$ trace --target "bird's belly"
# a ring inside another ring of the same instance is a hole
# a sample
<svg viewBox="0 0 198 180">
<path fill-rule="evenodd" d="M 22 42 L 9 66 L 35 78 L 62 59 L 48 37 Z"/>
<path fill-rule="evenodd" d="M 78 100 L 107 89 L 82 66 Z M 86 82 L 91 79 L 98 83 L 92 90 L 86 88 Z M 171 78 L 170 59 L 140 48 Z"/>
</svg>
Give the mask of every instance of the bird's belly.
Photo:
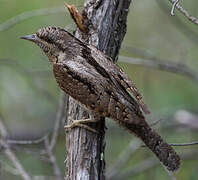
<svg viewBox="0 0 198 180">
<path fill-rule="evenodd" d="M 110 86 L 107 82 L 99 80 L 96 79 L 98 78 L 89 79 L 85 77 L 80 77 L 75 74 L 69 73 L 62 68 L 63 67 L 58 66 L 53 69 L 54 71 L 54 75 L 59 86 L 63 91 L 85 106 L 90 110 L 100 114 L 100 115 L 114 119 L 130 119 L 130 117 L 126 117 L 130 114 L 125 106 L 120 100 L 117 95 L 113 92 Z"/>
<path fill-rule="evenodd" d="M 108 109 L 109 101 L 110 97 L 109 96 L 100 85 L 96 83 L 92 83 L 85 79 L 77 78 L 69 74 L 64 71 L 58 70 L 57 72 L 54 68 L 54 75 L 59 86 L 63 91 L 88 108 L 88 109 L 98 113 L 104 116 L 109 116 L 108 113 Z"/>
</svg>

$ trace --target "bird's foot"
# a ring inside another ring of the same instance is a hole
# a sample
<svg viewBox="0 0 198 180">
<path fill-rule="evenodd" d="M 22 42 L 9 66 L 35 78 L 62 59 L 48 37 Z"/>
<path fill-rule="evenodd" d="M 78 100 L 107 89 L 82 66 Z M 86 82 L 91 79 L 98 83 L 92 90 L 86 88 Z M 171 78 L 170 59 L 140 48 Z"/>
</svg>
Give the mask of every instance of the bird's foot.
<svg viewBox="0 0 198 180">
<path fill-rule="evenodd" d="M 73 122 L 69 125 L 64 126 L 64 129 L 69 130 L 73 129 L 71 128 L 80 127 L 86 129 L 94 133 L 98 134 L 98 131 L 92 128 L 85 124 L 88 123 L 96 122 L 99 120 L 95 119 L 89 118 L 88 119 L 74 120 L 71 121 Z"/>
</svg>

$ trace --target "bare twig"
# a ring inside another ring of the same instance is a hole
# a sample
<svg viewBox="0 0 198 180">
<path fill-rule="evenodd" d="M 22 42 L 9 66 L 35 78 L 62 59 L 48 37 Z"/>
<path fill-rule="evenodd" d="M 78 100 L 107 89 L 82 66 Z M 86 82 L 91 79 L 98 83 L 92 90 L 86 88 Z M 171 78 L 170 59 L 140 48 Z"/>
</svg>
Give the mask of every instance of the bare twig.
<svg viewBox="0 0 198 180">
<path fill-rule="evenodd" d="M 194 72 L 194 71 L 184 64 L 182 64 L 174 63 L 169 61 L 165 61 L 154 59 L 149 59 L 135 58 L 123 56 L 119 56 L 120 60 L 120 62 L 125 62 L 125 63 L 141 65 L 152 68 L 165 71 L 174 73 L 178 74 L 183 75 L 197 82 L 198 82 L 198 73 Z"/>
<path fill-rule="evenodd" d="M 7 30 L 8 29 L 14 25 L 30 18 L 37 16 L 39 16 L 51 14 L 64 13 L 66 12 L 64 8 L 62 7 L 58 7 L 54 8 L 46 8 L 38 9 L 26 12 L 24 12 L 14 17 L 13 17 L 1 24 L 0 25 L 0 32 L 3 31 Z"/>
<path fill-rule="evenodd" d="M 84 24 L 84 16 L 78 11 L 74 5 L 70 5 L 66 3 L 65 2 L 65 6 L 68 8 L 68 12 L 69 11 L 71 16 L 78 27 L 82 32 L 86 32 L 87 30 L 86 31 L 86 26 Z"/>
<path fill-rule="evenodd" d="M 169 18 L 170 22 L 172 22 L 172 25 L 176 27 L 179 32 L 180 32 L 188 39 L 196 45 L 197 45 L 198 37 L 198 36 L 197 32 L 192 29 L 191 26 L 190 26 L 186 23 L 185 22 L 183 19 L 178 16 L 173 17 L 175 18 Z M 155 0 L 155 1 L 166 17 L 168 13 L 169 15 L 170 9 L 170 7 L 169 7 L 167 2 L 162 0 Z"/>
<path fill-rule="evenodd" d="M 137 140 L 132 140 L 129 144 L 119 156 L 116 161 L 107 171 L 107 179 L 114 179 L 115 176 L 121 169 L 129 160 L 133 153 L 139 148 L 141 143 L 140 142 L 140 141 L 136 139 Z"/>
<path fill-rule="evenodd" d="M 56 180 L 62 180 L 61 173 L 60 169 L 59 168 L 55 157 L 53 153 L 50 148 L 49 140 L 47 137 L 44 142 L 45 142 L 45 146 L 47 154 L 49 157 L 50 163 L 51 163 L 53 167 L 54 175 L 56 176 Z"/>
<path fill-rule="evenodd" d="M 22 72 L 28 75 L 29 76 L 34 78 L 39 77 L 39 78 L 42 77 L 42 78 L 45 77 L 49 77 L 50 75 L 50 70 L 34 70 L 26 67 L 19 63 L 19 61 L 13 59 L 7 58 L 0 58 L 0 63 L 7 66 L 15 68 L 15 70 L 21 71 Z"/>
<path fill-rule="evenodd" d="M 127 179 L 130 177 L 134 177 L 134 176 L 146 171 L 147 170 L 148 170 L 155 167 L 156 166 L 160 163 L 160 162 L 155 159 L 157 158 L 150 157 L 145 160 L 139 163 L 131 168 L 128 168 L 130 169 L 123 171 L 125 172 L 119 172 L 119 170 L 115 176 L 114 180 Z M 189 151 L 191 152 L 187 152 L 183 153 L 180 155 L 183 160 L 192 158 L 197 157 L 198 157 L 197 155 L 197 151 Z M 111 180 L 109 179 L 107 178 L 107 180 Z"/>
<path fill-rule="evenodd" d="M 50 146 L 51 151 L 53 151 L 53 149 L 56 143 L 58 135 L 60 130 L 61 120 L 64 118 L 65 108 L 66 103 L 67 99 L 68 96 L 62 91 L 60 91 L 59 103 L 58 108 L 58 109 L 55 122 L 54 128 L 51 141 Z"/>
<path fill-rule="evenodd" d="M 13 70 L 18 70 L 18 72 L 19 72 L 26 75 L 26 76 L 30 77 L 33 83 L 31 84 L 33 87 L 34 88 L 45 97 L 53 104 L 56 102 L 55 98 L 43 87 L 43 83 L 41 83 L 41 80 L 40 75 L 42 74 L 34 75 L 39 72 L 34 72 L 30 70 L 29 70 L 23 66 L 18 63 L 17 61 L 10 59 L 0 59 L 0 62 L 5 64 L 8 65 L 12 65 L 16 68 Z M 44 75 L 48 74 L 49 77 L 50 73 L 46 71 L 42 73 L 44 74 L 42 75 L 46 74 Z"/>
<path fill-rule="evenodd" d="M 2 138 L 6 138 L 8 135 L 7 131 L 3 123 L 3 121 L 0 116 L 0 133 Z"/>
<path fill-rule="evenodd" d="M 196 142 L 182 143 L 169 143 L 170 146 L 189 146 L 198 145 L 198 141 L 194 141 Z M 142 147 L 146 147 L 148 146 L 142 145 L 140 146 Z"/>
<path fill-rule="evenodd" d="M 170 1 L 173 5 L 171 12 L 172 14 L 172 10 L 173 12 L 175 7 L 186 17 L 192 22 L 197 25 L 198 25 L 198 19 L 193 16 L 192 16 L 183 8 L 178 4 L 178 0 L 169 0 L 169 3 Z"/>
<path fill-rule="evenodd" d="M 158 119 L 160 120 L 157 120 L 149 124 L 152 128 L 154 126 L 156 125 L 162 121 L 162 119 Z"/>
<path fill-rule="evenodd" d="M 171 179 L 172 180 L 176 180 L 176 178 L 173 173 L 174 172 L 170 172 L 165 166 L 163 166 L 165 170 Z"/>
<path fill-rule="evenodd" d="M 175 146 L 189 146 L 198 145 L 198 141 L 194 141 L 196 142 L 183 143 L 172 143 L 168 145 Z"/>
<path fill-rule="evenodd" d="M 45 135 L 38 139 L 32 140 L 19 140 L 7 139 L 7 142 L 10 144 L 14 144 L 27 145 L 34 144 L 38 144 L 44 141 L 48 136 L 48 134 Z"/>
<path fill-rule="evenodd" d="M 171 15 L 174 16 L 174 13 L 175 7 L 179 2 L 181 0 L 176 0 L 173 4 L 171 11 Z"/>
<path fill-rule="evenodd" d="M 153 158 L 149 158 L 141 162 L 135 166 L 131 169 L 127 170 L 126 171 L 117 173 L 114 177 L 114 180 L 126 179 L 130 177 L 134 176 L 140 173 L 152 168 L 158 164 L 159 164 L 159 160 L 158 162 L 157 159 L 152 157 Z M 108 177 L 107 180 L 110 180 Z"/>
<path fill-rule="evenodd" d="M 4 146 L 4 151 L 8 158 L 11 160 L 15 167 L 18 171 L 21 176 L 24 180 L 29 180 L 31 179 L 27 172 L 25 170 L 20 162 L 13 152 L 12 152 L 10 147 L 6 140 L 5 139 L 7 135 L 8 134 L 6 129 L 4 125 L 2 120 L 0 118 L 0 133 L 1 135 L 0 144 L 3 148 Z"/>
<path fill-rule="evenodd" d="M 0 159 L 0 163 L 4 165 L 0 167 L 2 168 L 2 169 L 12 174 L 16 175 L 20 175 L 17 169 L 13 167 L 6 162 L 4 160 Z"/>
<path fill-rule="evenodd" d="M 4 140 L 2 139 L 0 139 L 0 142 L 1 146 L 5 148 L 5 150 L 4 151 L 8 158 L 11 160 L 15 167 L 18 171 L 21 176 L 24 180 L 28 180 L 32 179 L 30 177 L 24 169 L 22 165 L 19 161 L 17 157 L 15 155 L 11 150 L 8 143 Z"/>
</svg>

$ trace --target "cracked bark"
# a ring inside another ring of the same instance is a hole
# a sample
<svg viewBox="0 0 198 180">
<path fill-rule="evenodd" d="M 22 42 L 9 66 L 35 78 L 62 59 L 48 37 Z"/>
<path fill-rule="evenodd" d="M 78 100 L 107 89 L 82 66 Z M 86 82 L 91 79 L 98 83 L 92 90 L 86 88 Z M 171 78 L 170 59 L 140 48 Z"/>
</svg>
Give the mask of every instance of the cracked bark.
<svg viewBox="0 0 198 180">
<path fill-rule="evenodd" d="M 75 33 L 75 36 L 83 41 L 96 46 L 96 47 L 115 60 L 117 60 L 117 58 L 122 41 L 126 32 L 126 21 L 130 3 L 131 3 L 131 0 L 127 0 L 123 1 L 119 0 L 86 0 L 84 4 L 84 8 L 83 12 L 87 18 L 85 22 L 88 29 L 86 34 L 77 29 Z M 105 133 L 105 121 L 102 117 L 100 122 L 91 124 L 91 126 L 99 132 L 99 134 L 95 134 L 85 129 L 79 128 L 74 128 L 70 131 L 66 132 L 66 147 L 67 151 L 66 172 L 65 180 L 97 180 L 101 180 L 105 179 L 105 164 L 104 155 L 105 143 L 104 139 Z M 67 113 L 66 117 L 69 117 L 67 124 L 71 124 L 71 119 L 77 120 L 87 118 L 88 114 L 83 108 L 79 106 L 75 100 L 70 97 L 68 102 L 68 106 Z"/>
</svg>

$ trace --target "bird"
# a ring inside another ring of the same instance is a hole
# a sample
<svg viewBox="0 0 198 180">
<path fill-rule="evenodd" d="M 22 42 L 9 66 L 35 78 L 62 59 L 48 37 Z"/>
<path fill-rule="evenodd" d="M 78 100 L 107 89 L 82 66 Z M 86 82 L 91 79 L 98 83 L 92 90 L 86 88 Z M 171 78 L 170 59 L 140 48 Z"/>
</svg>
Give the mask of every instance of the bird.
<svg viewBox="0 0 198 180">
<path fill-rule="evenodd" d="M 52 66 L 54 76 L 59 87 L 66 93 L 72 97 L 90 112 L 91 117 L 107 117 L 115 121 L 120 126 L 127 130 L 129 133 L 134 134 L 144 142 L 146 146 L 150 149 L 167 169 L 174 172 L 178 170 L 180 166 L 180 157 L 170 145 L 163 140 L 161 136 L 152 129 L 146 121 L 143 112 L 148 115 L 149 111 L 141 96 L 134 84 L 122 69 L 117 64 L 112 61 L 112 59 L 94 46 L 83 42 L 62 28 L 49 26 L 40 29 L 34 34 L 23 36 L 20 38 L 33 42 L 41 48 L 48 58 Z M 79 122 L 91 122 L 92 118 L 82 121 Z M 132 93 L 135 97 L 133 99 Z"/>
</svg>

